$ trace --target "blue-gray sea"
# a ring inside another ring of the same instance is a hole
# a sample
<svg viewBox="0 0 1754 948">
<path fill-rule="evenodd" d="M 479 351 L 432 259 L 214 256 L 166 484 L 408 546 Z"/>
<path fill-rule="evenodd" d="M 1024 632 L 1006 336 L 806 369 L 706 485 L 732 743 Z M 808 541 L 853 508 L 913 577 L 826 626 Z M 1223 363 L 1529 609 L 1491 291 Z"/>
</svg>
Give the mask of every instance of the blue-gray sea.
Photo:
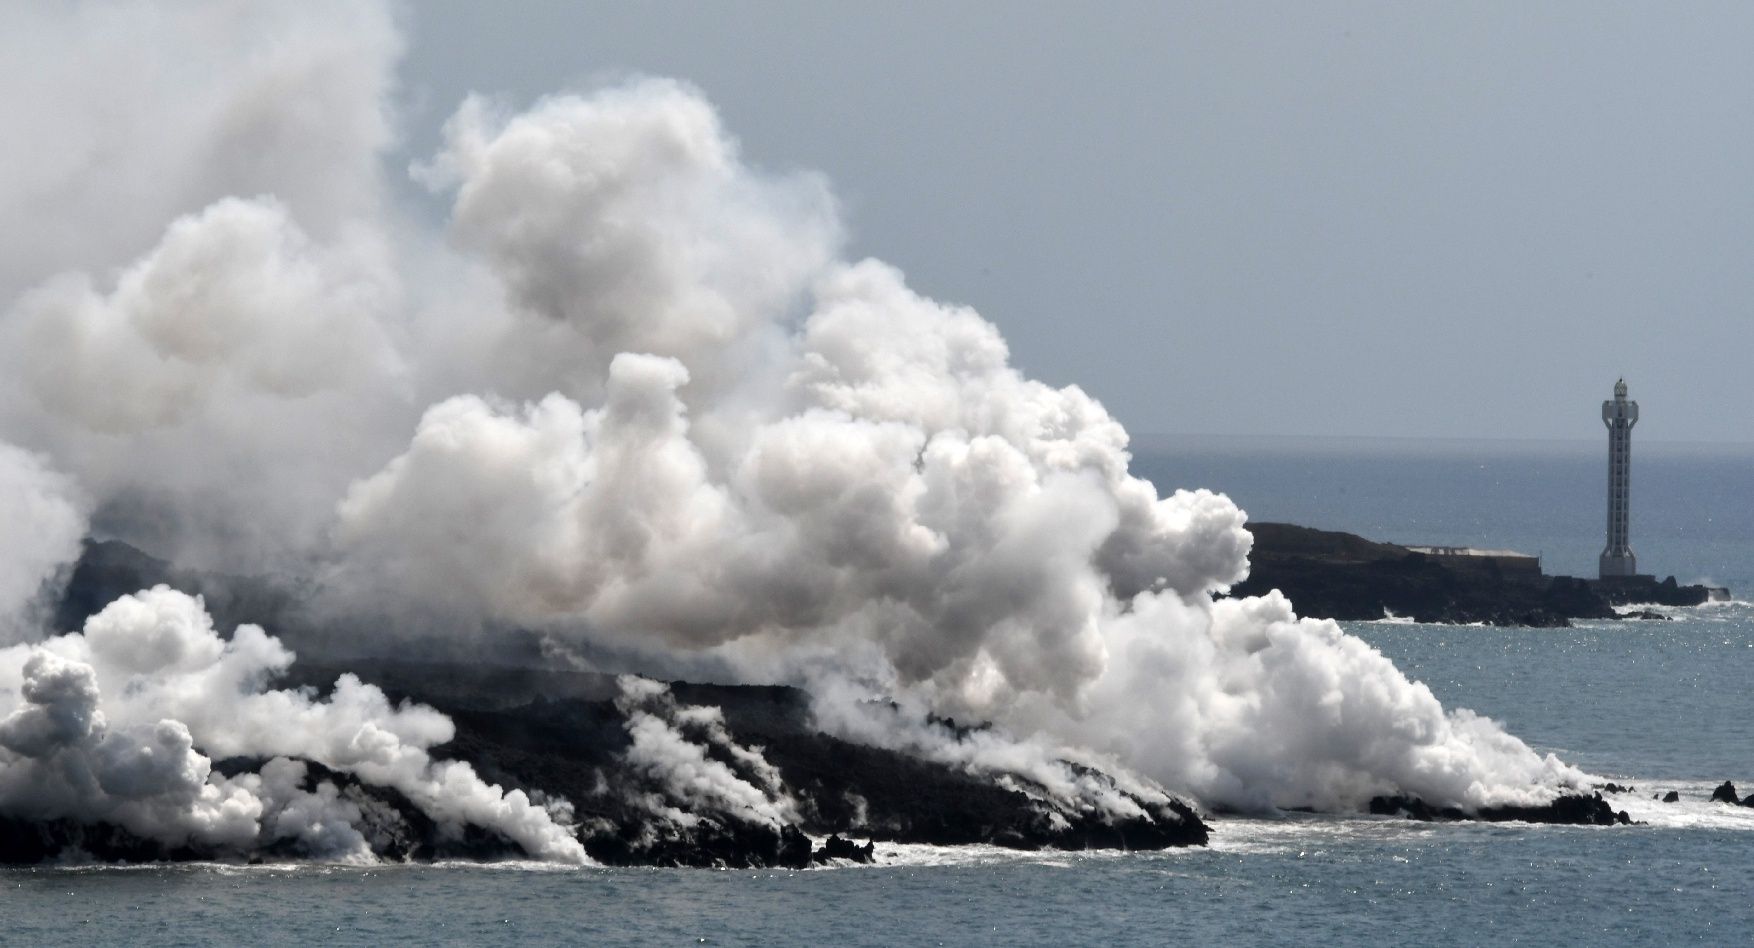
<svg viewBox="0 0 1754 948">
<path fill-rule="evenodd" d="M 1210 849 L 1153 854 L 1042 854 L 887 847 L 879 866 L 810 871 L 554 870 L 528 866 L 63 868 L 0 871 L 0 943 L 245 944 L 339 943 L 580 944 L 1254 944 L 1727 944 L 1754 942 L 1754 811 L 1701 802 L 1717 782 L 1732 777 L 1754 793 L 1754 723 L 1748 692 L 1754 672 L 1754 606 L 1739 602 L 1675 611 L 1676 621 L 1602 622 L 1565 629 L 1507 629 L 1362 622 L 1348 625 L 1446 701 L 1491 715 L 1536 746 L 1637 789 L 1613 800 L 1648 825 L 1616 828 L 1419 824 L 1398 820 L 1304 816 L 1277 820 L 1217 819 Z M 1286 520 L 1402 542 L 1505 547 L 1541 554 L 1548 571 L 1592 576 L 1603 538 L 1605 446 L 1594 444 L 1200 439 L 1160 439 L 1140 450 L 1135 467 L 1163 487 L 1208 486 L 1231 493 L 1256 519 Z M 1729 585 L 1741 599 L 1754 599 L 1754 449 L 1638 444 L 1634 457 L 1633 542 L 1643 571 Z M 1659 804 L 1650 795 L 1674 788 L 1689 800 Z"/>
</svg>

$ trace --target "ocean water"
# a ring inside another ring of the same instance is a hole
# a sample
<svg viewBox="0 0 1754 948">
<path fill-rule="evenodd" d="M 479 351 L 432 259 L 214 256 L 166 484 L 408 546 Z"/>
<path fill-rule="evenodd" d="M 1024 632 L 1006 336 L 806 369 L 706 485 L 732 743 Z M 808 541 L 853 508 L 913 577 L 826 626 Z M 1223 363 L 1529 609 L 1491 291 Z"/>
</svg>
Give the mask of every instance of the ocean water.
<svg viewBox="0 0 1754 948">
<path fill-rule="evenodd" d="M 1217 819 L 1211 848 L 1164 853 L 1022 854 L 983 848 L 880 847 L 879 866 L 806 871 L 558 870 L 537 866 L 45 868 L 0 871 L 0 944 L 121 943 L 384 944 L 1261 944 L 1739 944 L 1754 941 L 1754 811 L 1703 802 L 1725 777 L 1754 786 L 1749 683 L 1754 674 L 1754 605 L 1741 601 L 1673 611 L 1673 622 L 1590 623 L 1569 629 L 1501 629 L 1365 622 L 1348 625 L 1452 706 L 1468 706 L 1502 721 L 1528 742 L 1637 790 L 1613 800 L 1646 825 L 1614 828 L 1418 824 L 1403 820 L 1298 816 L 1275 820 Z M 1288 520 L 1400 541 L 1509 547 L 1542 554 L 1548 571 L 1590 575 L 1602 542 L 1603 463 L 1599 446 L 1380 442 L 1257 442 L 1187 438 L 1141 453 L 1136 467 L 1163 487 L 1204 485 L 1228 491 L 1257 519 Z M 1635 446 L 1633 543 L 1645 571 L 1728 584 L 1740 597 L 1754 598 L 1754 450 Z M 1686 798 L 1677 805 L 1651 799 L 1673 788 Z"/>
</svg>

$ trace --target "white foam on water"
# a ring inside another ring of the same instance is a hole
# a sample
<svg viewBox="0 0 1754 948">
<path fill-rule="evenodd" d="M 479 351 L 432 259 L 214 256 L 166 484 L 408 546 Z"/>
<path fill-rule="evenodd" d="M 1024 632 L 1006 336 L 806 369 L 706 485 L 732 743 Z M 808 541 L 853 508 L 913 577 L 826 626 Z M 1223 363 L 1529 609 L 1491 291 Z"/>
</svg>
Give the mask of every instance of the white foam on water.
<svg viewBox="0 0 1754 948">
<path fill-rule="evenodd" d="M 1095 861 L 1110 861 L 1138 857 L 1146 853 L 1114 849 L 1069 850 L 1021 850 L 985 844 L 953 846 L 877 842 L 875 853 L 875 862 L 869 866 L 847 863 L 848 868 L 981 867 L 1007 865 L 1031 865 L 1062 868 L 1073 868 Z M 1194 854 L 1206 851 L 1205 847 L 1180 847 L 1159 851 L 1150 851 L 1150 855 Z"/>
<path fill-rule="evenodd" d="M 1714 623 L 1747 620 L 1754 617 L 1754 602 L 1737 599 L 1710 601 L 1692 606 L 1675 606 L 1656 603 L 1631 603 L 1614 606 L 1615 611 L 1622 616 L 1644 612 L 1649 612 L 1675 619 Z"/>
<path fill-rule="evenodd" d="M 1694 829 L 1754 831 L 1754 808 L 1711 801 L 1711 793 L 1722 781 L 1681 781 L 1629 778 L 1626 782 L 1637 789 L 1629 793 L 1603 793 L 1604 798 L 1617 810 L 1624 810 L 1631 819 L 1659 829 Z M 1680 800 L 1673 803 L 1664 803 L 1652 794 L 1666 794 L 1672 790 L 1678 792 Z"/>
<path fill-rule="evenodd" d="M 1209 821 L 1212 828 L 1210 848 L 1213 852 L 1244 854 L 1299 853 L 1354 841 L 1371 841 L 1418 840 L 1442 831 L 1443 824 L 1426 823 L 1397 817 L 1290 813 L 1277 817 L 1243 818 L 1217 818 Z"/>
</svg>

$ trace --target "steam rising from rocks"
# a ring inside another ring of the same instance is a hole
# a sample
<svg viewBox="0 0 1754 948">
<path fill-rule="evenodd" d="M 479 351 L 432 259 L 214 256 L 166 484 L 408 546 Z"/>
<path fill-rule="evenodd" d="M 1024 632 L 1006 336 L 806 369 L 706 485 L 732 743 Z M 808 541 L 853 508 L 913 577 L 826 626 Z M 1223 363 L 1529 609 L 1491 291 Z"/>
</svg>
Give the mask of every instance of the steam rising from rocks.
<svg viewBox="0 0 1754 948">
<path fill-rule="evenodd" d="M 32 607 L 41 605 L 41 594 L 60 566 L 71 561 L 79 552 L 80 540 L 86 530 L 86 501 L 71 479 L 50 468 L 44 458 L 0 440 L 0 644 L 25 635 L 40 618 L 32 615 Z"/>
<path fill-rule="evenodd" d="M 0 722 L 0 812 L 111 823 L 174 847 L 191 843 L 239 854 L 283 836 L 296 836 L 313 856 L 369 858 L 357 804 L 341 800 L 333 784 L 304 791 L 302 758 L 398 791 L 455 834 L 470 825 L 494 829 L 539 858 L 584 862 L 563 806 L 541 807 L 521 791 L 505 792 L 482 781 L 466 762 L 432 760 L 427 749 L 450 740 L 455 730 L 445 716 L 419 705 L 392 706 L 380 689 L 345 674 L 325 701 L 305 692 L 269 689 L 266 683 L 292 665 L 293 655 L 256 626 L 244 625 L 222 640 L 198 599 L 162 586 L 119 599 L 88 620 L 82 631 L 0 651 L 0 700 L 12 708 Z M 228 779 L 212 772 L 212 758 L 271 758 L 260 771 Z"/>
<path fill-rule="evenodd" d="M 798 820 L 798 807 L 785 788 L 781 775 L 764 757 L 760 749 L 741 746 L 728 731 L 720 708 L 679 704 L 663 683 L 625 674 L 619 678 L 620 694 L 615 703 L 626 717 L 626 727 L 632 741 L 625 757 L 635 770 L 650 779 L 657 789 L 640 795 L 646 806 L 664 820 L 687 828 L 697 821 L 696 811 L 720 813 L 777 830 Z"/>
<path fill-rule="evenodd" d="M 75 549 L 89 506 L 163 552 L 323 576 L 330 602 L 524 625 L 563 643 L 715 657 L 749 679 L 809 681 L 825 727 L 979 768 L 1003 769 L 1095 806 L 1131 806 L 1062 763 L 1082 755 L 1116 766 L 1134 798 L 1189 792 L 1212 806 L 1358 808 L 1375 793 L 1411 792 L 1439 805 L 1535 801 L 1583 776 L 1467 711 L 1450 712 L 1366 644 L 1325 621 L 1299 620 L 1284 599 L 1213 600 L 1248 571 L 1246 518 L 1226 497 L 1199 489 L 1166 495 L 1128 471 L 1127 432 L 1086 392 L 1031 381 L 1012 366 L 998 329 L 971 310 L 923 298 L 888 264 L 840 258 L 841 224 L 823 179 L 751 169 L 700 93 L 664 79 L 545 99 L 520 113 L 471 97 L 447 125 L 444 148 L 415 175 L 453 206 L 446 240 L 407 225 L 381 183 L 386 79 L 398 44 L 377 7 L 350 4 L 370 27 L 349 41 L 280 9 L 237 15 L 252 29 L 288 30 L 290 47 L 230 65 L 261 90 L 216 129 L 207 98 L 153 102 L 198 141 L 169 148 L 152 127 L 112 131 L 187 174 L 220 160 L 233 190 L 170 206 L 137 187 L 112 196 L 119 216 L 168 219 L 158 237 L 97 229 L 86 257 L 64 246 L 41 256 L 0 319 L 6 371 L 0 453 L 0 615 L 16 616 Z M 465 764 L 431 759 L 450 723 L 344 676 L 328 700 L 264 687 L 292 656 L 254 626 L 219 639 L 195 601 L 158 589 L 116 603 L 84 629 L 0 654 L 0 808 L 115 820 L 149 837 L 232 845 L 297 833 L 314 852 L 359 853 L 358 814 L 333 789 L 306 791 L 294 756 L 401 790 L 441 822 L 494 827 L 540 857 L 580 859 L 563 810 L 485 785 Z M 708 709 L 684 708 L 636 678 L 623 683 L 633 749 L 672 810 L 696 804 L 783 822 L 793 806 L 759 753 L 737 747 Z M 1002 734 L 956 743 L 924 724 L 924 709 L 993 721 Z M 309 94 L 347 116 L 334 133 L 290 135 Z M 208 757 L 288 757 L 235 779 L 213 775 Z M 199 39 L 201 26 L 154 15 L 172 51 Z M 869 699 L 892 697 L 919 715 L 871 718 Z M 144 503 L 167 514 L 159 521 L 114 516 Z"/>
</svg>

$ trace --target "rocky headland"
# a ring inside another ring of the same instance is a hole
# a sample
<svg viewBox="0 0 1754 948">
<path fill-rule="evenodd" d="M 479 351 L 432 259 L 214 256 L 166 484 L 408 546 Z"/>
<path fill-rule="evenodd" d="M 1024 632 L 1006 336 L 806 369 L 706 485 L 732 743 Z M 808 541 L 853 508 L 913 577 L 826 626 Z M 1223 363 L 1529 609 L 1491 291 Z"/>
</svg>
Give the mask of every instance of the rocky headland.
<svg viewBox="0 0 1754 948">
<path fill-rule="evenodd" d="M 1294 602 L 1300 615 L 1341 620 L 1378 620 L 1393 616 L 1424 623 L 1482 624 L 1502 626 L 1563 627 L 1575 619 L 1661 618 L 1647 611 L 1624 616 L 1614 606 L 1642 603 L 1690 607 L 1708 601 L 1714 593 L 1709 587 L 1678 584 L 1673 576 L 1660 581 L 1641 576 L 1608 582 L 1545 574 L 1533 565 L 1510 566 L 1498 558 L 1431 554 L 1346 533 L 1278 523 L 1251 523 L 1254 540 L 1249 578 L 1232 589 L 1232 596 L 1254 596 L 1278 589 Z"/>
<path fill-rule="evenodd" d="M 1177 799 L 1142 799 L 1094 767 L 1061 762 L 1125 813 L 1057 795 L 1024 773 L 984 770 L 833 736 L 816 725 L 809 695 L 794 687 L 672 682 L 651 684 L 658 706 L 632 704 L 621 675 L 540 667 L 537 651 L 510 644 L 486 664 L 449 655 L 323 657 L 358 632 L 304 615 L 295 595 L 257 578 L 179 569 L 126 544 L 94 540 L 70 573 L 53 620 L 57 629 L 75 629 L 114 598 L 162 583 L 203 596 L 218 628 L 257 623 L 298 651 L 301 657 L 276 684 L 326 696 L 344 673 L 381 688 L 392 703 L 417 702 L 446 714 L 456 729 L 441 756 L 469 763 L 485 780 L 538 797 L 569 800 L 580 841 L 593 860 L 608 865 L 802 868 L 831 861 L 871 862 L 882 843 L 990 844 L 1015 849 L 1153 849 L 1206 844 L 1210 829 L 1191 805 Z M 402 794 L 302 760 L 306 791 L 327 783 L 362 812 L 374 855 L 397 860 L 517 858 L 518 846 L 487 832 L 448 833 Z M 752 785 L 770 785 L 784 801 L 781 820 L 699 800 L 678 800 L 662 778 L 631 755 L 637 717 L 665 716 L 669 734 L 700 749 L 702 767 L 720 766 Z M 224 853 L 165 847 L 115 826 L 20 818 L 0 815 L 0 863 L 27 863 L 70 857 L 136 861 L 226 858 Z M 981 729 L 934 718 L 928 725 L 943 741 L 956 742 Z M 213 770 L 228 775 L 260 769 L 265 760 L 216 759 Z M 260 859 L 297 853 L 257 853 Z"/>
</svg>

